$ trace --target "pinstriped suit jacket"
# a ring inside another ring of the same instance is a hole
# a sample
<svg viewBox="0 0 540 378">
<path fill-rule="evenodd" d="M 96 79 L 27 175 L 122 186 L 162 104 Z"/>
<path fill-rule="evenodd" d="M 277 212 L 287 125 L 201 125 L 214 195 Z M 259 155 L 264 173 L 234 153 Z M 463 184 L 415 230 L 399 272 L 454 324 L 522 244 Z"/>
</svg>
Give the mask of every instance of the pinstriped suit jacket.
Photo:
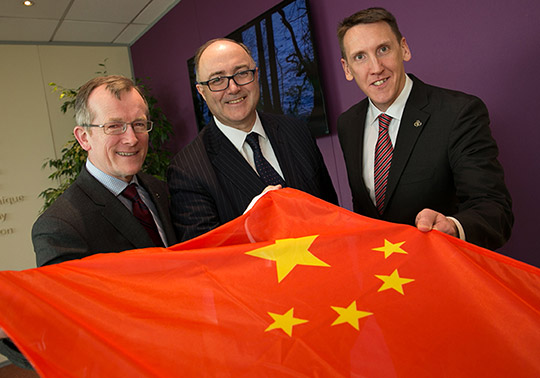
<svg viewBox="0 0 540 378">
<path fill-rule="evenodd" d="M 202 234 L 241 215 L 254 197 L 261 193 L 266 186 L 241 154 L 218 128 L 212 120 L 191 143 L 178 153 L 171 162 L 167 174 L 169 189 L 171 196 L 171 214 L 179 241 L 187 240 Z M 288 187 L 299 189 L 337 205 L 337 196 L 320 152 L 306 125 L 298 120 L 281 115 L 259 113 L 262 124 L 275 152 Z"/>
</svg>

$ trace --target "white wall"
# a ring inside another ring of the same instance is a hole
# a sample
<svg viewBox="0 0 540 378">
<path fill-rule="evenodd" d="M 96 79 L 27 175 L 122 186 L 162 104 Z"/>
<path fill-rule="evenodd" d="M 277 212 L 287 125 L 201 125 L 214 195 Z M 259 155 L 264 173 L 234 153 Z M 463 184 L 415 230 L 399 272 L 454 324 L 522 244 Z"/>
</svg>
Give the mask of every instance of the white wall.
<svg viewBox="0 0 540 378">
<path fill-rule="evenodd" d="M 103 69 L 98 65 L 106 59 L 107 74 L 122 74 L 131 78 L 132 72 L 128 47 L 68 46 L 23 45 L 0 45 L 0 263 L 0 270 L 20 270 L 35 267 L 35 260 L 31 240 L 31 228 L 43 205 L 43 199 L 37 197 L 42 190 L 57 185 L 47 178 L 51 171 L 41 168 L 46 158 L 58 158 L 64 144 L 72 138 L 72 131 L 74 124 L 73 114 L 64 114 L 59 110 L 63 101 L 58 98 L 59 93 L 52 93 L 48 82 L 54 82 L 68 88 L 77 88 Z"/>
</svg>

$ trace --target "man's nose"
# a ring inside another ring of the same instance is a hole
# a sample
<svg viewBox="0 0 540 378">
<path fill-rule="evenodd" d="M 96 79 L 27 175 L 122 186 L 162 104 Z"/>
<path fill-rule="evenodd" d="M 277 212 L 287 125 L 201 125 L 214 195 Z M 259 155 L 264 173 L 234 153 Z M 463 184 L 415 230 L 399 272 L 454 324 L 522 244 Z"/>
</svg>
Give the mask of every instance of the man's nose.
<svg viewBox="0 0 540 378">
<path fill-rule="evenodd" d="M 370 71 L 373 73 L 380 73 L 383 69 L 383 67 L 379 57 L 375 56 L 370 59 Z"/>
<path fill-rule="evenodd" d="M 229 81 L 229 85 L 227 89 L 231 92 L 233 93 L 237 93 L 240 89 L 240 86 L 237 84 L 236 83 L 233 78 L 230 78 Z"/>
<path fill-rule="evenodd" d="M 128 124 L 126 127 L 126 131 L 123 133 L 123 137 L 124 141 L 131 142 L 129 143 L 135 144 L 138 140 L 137 133 L 135 132 L 132 124 Z"/>
</svg>

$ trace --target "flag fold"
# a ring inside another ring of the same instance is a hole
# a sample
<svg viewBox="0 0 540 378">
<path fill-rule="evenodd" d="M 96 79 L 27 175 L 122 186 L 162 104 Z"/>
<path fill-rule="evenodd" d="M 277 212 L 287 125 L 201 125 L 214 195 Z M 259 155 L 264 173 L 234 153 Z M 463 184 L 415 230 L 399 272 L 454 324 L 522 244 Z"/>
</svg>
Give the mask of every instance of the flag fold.
<svg viewBox="0 0 540 378">
<path fill-rule="evenodd" d="M 267 192 L 248 213 L 198 238 L 167 248 L 152 248 L 100 255 L 20 272 L 0 271 L 0 325 L 43 377 L 252 377 L 459 377 L 486 376 L 540 377 L 540 270 L 536 268 L 435 231 L 423 233 L 410 226 L 389 223 L 360 216 L 291 188 Z"/>
</svg>

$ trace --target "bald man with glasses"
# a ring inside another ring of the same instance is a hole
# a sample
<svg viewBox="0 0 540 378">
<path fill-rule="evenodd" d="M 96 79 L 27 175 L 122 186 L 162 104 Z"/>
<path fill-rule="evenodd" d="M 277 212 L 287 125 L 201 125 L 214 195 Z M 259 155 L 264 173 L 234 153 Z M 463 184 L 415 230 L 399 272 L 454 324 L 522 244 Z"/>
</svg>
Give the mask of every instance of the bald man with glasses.
<svg viewBox="0 0 540 378">
<path fill-rule="evenodd" d="M 257 68 L 249 50 L 245 45 L 225 37 L 209 41 L 199 48 L 195 56 L 195 64 L 198 91 L 204 99 L 213 116 L 211 122 L 205 126 L 194 140 L 174 157 L 169 168 L 167 176 L 171 199 L 171 215 L 179 239 L 187 240 L 202 234 L 241 215 L 255 196 L 270 188 L 291 187 L 304 191 L 327 201 L 337 204 L 337 196 L 320 152 L 306 125 L 301 121 L 285 116 L 257 112 L 256 108 L 260 97 Z"/>
</svg>

